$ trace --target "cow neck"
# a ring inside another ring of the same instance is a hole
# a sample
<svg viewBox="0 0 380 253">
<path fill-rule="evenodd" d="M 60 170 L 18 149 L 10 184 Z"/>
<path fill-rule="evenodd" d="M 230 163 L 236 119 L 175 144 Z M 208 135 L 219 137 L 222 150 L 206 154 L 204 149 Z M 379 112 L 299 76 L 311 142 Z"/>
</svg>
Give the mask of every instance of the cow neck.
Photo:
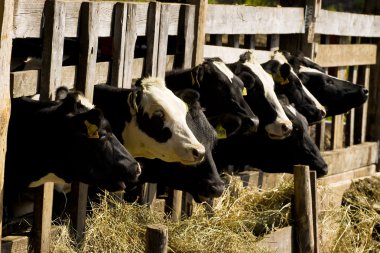
<svg viewBox="0 0 380 253">
<path fill-rule="evenodd" d="M 112 87 L 107 85 L 96 85 L 94 93 L 94 104 L 103 111 L 104 116 L 109 122 L 112 128 L 113 132 L 119 141 L 123 143 L 122 133 L 124 129 L 126 124 L 130 123 L 132 119 L 131 109 L 128 103 L 128 99 L 130 95 L 134 91 L 141 88 L 136 88 L 129 89 Z"/>
</svg>

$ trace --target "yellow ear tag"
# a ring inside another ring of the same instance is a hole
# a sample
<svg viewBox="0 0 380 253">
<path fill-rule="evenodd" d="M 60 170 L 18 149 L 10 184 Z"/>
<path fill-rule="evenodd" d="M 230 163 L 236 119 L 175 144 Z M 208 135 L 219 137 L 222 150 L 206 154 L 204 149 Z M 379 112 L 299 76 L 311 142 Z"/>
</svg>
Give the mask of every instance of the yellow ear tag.
<svg viewBox="0 0 380 253">
<path fill-rule="evenodd" d="M 187 103 L 185 101 L 184 103 L 186 108 L 186 112 L 189 112 L 189 107 Z"/>
<path fill-rule="evenodd" d="M 92 138 L 97 139 L 99 138 L 98 129 L 98 127 L 94 124 L 92 124 L 86 120 L 84 122 L 87 128 L 87 130 L 88 138 Z"/>
<path fill-rule="evenodd" d="M 289 80 L 288 79 L 284 79 L 279 73 L 274 74 L 276 75 L 272 75 L 273 79 L 276 83 L 280 83 L 282 85 L 288 84 L 289 82 Z"/>
<path fill-rule="evenodd" d="M 215 129 L 217 133 L 217 139 L 223 139 L 227 138 L 227 134 L 225 129 L 223 128 L 221 124 L 219 124 L 215 127 L 217 128 Z"/>
<path fill-rule="evenodd" d="M 247 96 L 247 90 L 245 86 L 242 91 L 242 95 L 245 96 Z"/>
</svg>

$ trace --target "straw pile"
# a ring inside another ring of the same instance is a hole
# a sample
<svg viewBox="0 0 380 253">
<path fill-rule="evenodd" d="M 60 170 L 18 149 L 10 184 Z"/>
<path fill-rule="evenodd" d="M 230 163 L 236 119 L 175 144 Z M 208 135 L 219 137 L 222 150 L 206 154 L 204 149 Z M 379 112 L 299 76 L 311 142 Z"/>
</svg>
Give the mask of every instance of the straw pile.
<svg viewBox="0 0 380 253">
<path fill-rule="evenodd" d="M 257 242 L 267 233 L 289 224 L 291 195 L 293 191 L 293 184 L 289 179 L 275 189 L 266 191 L 259 191 L 258 189 L 244 188 L 238 180 L 230 177 L 230 183 L 223 196 L 215 200 L 212 210 L 205 205 L 196 205 L 192 216 L 176 223 L 161 213 L 150 210 L 145 206 L 122 203 L 114 199 L 108 194 L 104 196 L 99 204 L 94 205 L 92 214 L 86 219 L 86 238 L 80 249 L 73 247 L 68 232 L 68 225 L 59 227 L 63 230 L 52 240 L 52 252 L 144 252 L 145 244 L 144 238 L 146 225 L 156 223 L 164 224 L 168 227 L 169 235 L 169 246 L 170 252 L 187 252 L 198 253 L 221 252 L 225 253 L 252 252 L 269 252 L 268 250 L 258 247 Z"/>
<path fill-rule="evenodd" d="M 346 252 L 355 253 L 380 252 L 380 178 L 376 177 L 371 177 L 352 183 L 350 188 L 344 193 L 341 208 L 333 208 L 323 211 L 319 217 L 321 233 L 331 235 L 329 243 L 322 242 L 323 249 L 322 252 L 328 252 L 335 253 Z"/>
</svg>

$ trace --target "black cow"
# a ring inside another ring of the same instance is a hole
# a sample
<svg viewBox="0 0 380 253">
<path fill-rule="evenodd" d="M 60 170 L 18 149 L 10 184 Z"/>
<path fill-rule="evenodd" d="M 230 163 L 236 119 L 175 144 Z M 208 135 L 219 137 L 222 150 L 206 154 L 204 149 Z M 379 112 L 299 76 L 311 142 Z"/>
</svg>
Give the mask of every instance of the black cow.
<svg viewBox="0 0 380 253">
<path fill-rule="evenodd" d="M 243 98 L 242 93 L 244 85 L 240 79 L 229 70 L 227 66 L 218 58 L 206 58 L 204 62 L 191 69 L 179 70 L 174 70 L 166 73 L 165 81 L 168 88 L 174 91 L 182 90 L 188 88 L 192 88 L 200 93 L 200 103 L 205 109 L 205 113 L 211 124 L 218 129 L 221 125 L 225 129 L 228 136 L 238 133 L 247 133 L 256 132 L 258 125 L 258 119 Z"/>
<path fill-rule="evenodd" d="M 336 77 L 326 74 L 323 68 L 310 59 L 305 57 L 301 54 L 294 56 L 287 52 L 282 52 L 292 66 L 295 71 L 302 82 L 307 88 L 320 102 L 327 110 L 327 116 L 332 116 L 345 113 L 351 109 L 362 105 L 368 98 L 368 89 L 360 85 L 355 84 L 351 82 L 336 78 Z"/>
<path fill-rule="evenodd" d="M 117 88 L 106 85 L 96 85 L 94 88 L 94 102 L 97 107 L 101 108 L 105 115 L 109 120 L 112 127 L 116 135 L 123 143 L 128 150 L 134 157 L 157 158 L 167 162 L 180 162 L 184 164 L 190 165 L 198 163 L 203 160 L 205 151 L 204 147 L 196 138 L 186 123 L 186 116 L 187 108 L 184 102 L 180 99 L 170 90 L 166 88 L 163 80 L 158 78 L 146 78 L 139 81 L 134 88 L 130 89 Z"/>
<path fill-rule="evenodd" d="M 273 140 L 268 138 L 267 134 L 260 132 L 255 135 L 245 136 L 247 137 L 235 136 L 226 139 L 218 140 L 218 144 L 214 150 L 213 156 L 218 168 L 224 168 L 228 165 L 235 165 L 239 168 L 245 165 L 249 165 L 267 172 L 276 173 L 282 172 L 289 173 L 293 173 L 293 166 L 299 164 L 308 165 L 311 170 L 316 170 L 319 177 L 327 174 L 328 170 L 327 165 L 321 155 L 319 150 L 310 137 L 307 132 L 308 123 L 302 115 L 296 112 L 295 108 L 288 103 L 286 98 L 281 98 L 280 100 L 284 107 L 285 112 L 293 124 L 293 130 L 291 135 L 287 138 L 280 140 Z"/>
<path fill-rule="evenodd" d="M 277 51 L 273 53 L 272 59 L 262 64 L 263 68 L 272 75 L 275 82 L 275 90 L 276 94 L 281 95 L 286 95 L 289 100 L 301 114 L 305 116 L 310 125 L 320 121 L 326 116 L 326 110 L 320 103 L 308 90 L 303 84 L 295 72 L 290 67 L 290 74 L 286 79 L 286 77 L 289 72 L 289 65 L 285 64 L 287 61 L 283 54 Z"/>
<path fill-rule="evenodd" d="M 274 82 L 272 76 L 264 70 L 257 60 L 255 59 L 252 51 L 248 51 L 241 55 L 239 61 L 227 65 L 243 82 L 246 89 L 246 93 L 244 97 L 254 113 L 258 116 L 260 123 L 260 127 L 264 127 L 267 132 L 269 137 L 273 139 L 283 139 L 290 135 L 292 128 L 292 124 L 286 115 L 275 93 L 274 86 Z M 290 72 L 284 73 L 285 77 L 283 78 L 287 78 Z"/>
<path fill-rule="evenodd" d="M 152 160 L 148 159 L 137 159 L 142 165 L 142 173 L 139 178 L 139 182 L 143 183 L 146 182 L 155 183 L 175 189 L 189 192 L 193 197 L 195 201 L 199 202 L 203 201 L 207 198 L 214 197 L 220 197 L 224 189 L 224 184 L 220 177 L 212 156 L 212 150 L 216 143 L 216 132 L 207 120 L 198 101 L 199 97 L 198 93 L 192 90 L 185 90 L 175 93 L 187 103 L 189 110 L 186 117 L 187 123 L 198 140 L 205 146 L 206 150 L 205 158 L 203 162 L 194 166 L 187 166 L 177 163 L 166 163 L 157 159 Z"/>
<path fill-rule="evenodd" d="M 141 172 L 139 164 L 129 153 L 112 132 L 109 124 L 100 110 L 93 108 L 87 108 L 91 105 L 79 92 L 66 92 L 66 97 L 61 97 L 59 101 L 42 102 L 25 97 L 12 99 L 11 110 L 11 116 L 9 124 L 5 165 L 5 205 L 8 206 L 8 201 L 15 199 L 18 194 L 29 187 L 36 187 L 46 182 L 55 182 L 60 183 L 78 181 L 97 186 L 112 191 L 124 190 L 127 184 L 136 182 L 138 176 Z"/>
</svg>

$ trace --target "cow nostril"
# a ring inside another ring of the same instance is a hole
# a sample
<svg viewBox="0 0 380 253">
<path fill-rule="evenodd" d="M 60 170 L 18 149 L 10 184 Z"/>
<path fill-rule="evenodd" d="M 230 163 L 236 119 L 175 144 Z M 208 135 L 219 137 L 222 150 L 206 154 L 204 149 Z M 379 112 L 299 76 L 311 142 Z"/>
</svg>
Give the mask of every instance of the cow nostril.
<svg viewBox="0 0 380 253">
<path fill-rule="evenodd" d="M 326 111 L 324 110 L 320 110 L 322 118 L 325 118 L 326 116 Z"/>
<path fill-rule="evenodd" d="M 139 163 L 137 163 L 136 170 L 136 176 L 142 175 L 141 174 L 142 172 L 141 167 Z"/>
<path fill-rule="evenodd" d="M 204 156 L 204 153 L 201 152 L 194 148 L 192 150 L 192 154 L 194 158 L 194 159 L 198 160 L 202 160 Z"/>
<path fill-rule="evenodd" d="M 291 130 L 287 125 L 288 124 L 283 123 L 281 126 L 281 130 L 284 132 L 287 132 Z"/>
<path fill-rule="evenodd" d="M 364 95 L 368 95 L 369 91 L 367 88 L 363 88 L 362 91 Z"/>
</svg>

